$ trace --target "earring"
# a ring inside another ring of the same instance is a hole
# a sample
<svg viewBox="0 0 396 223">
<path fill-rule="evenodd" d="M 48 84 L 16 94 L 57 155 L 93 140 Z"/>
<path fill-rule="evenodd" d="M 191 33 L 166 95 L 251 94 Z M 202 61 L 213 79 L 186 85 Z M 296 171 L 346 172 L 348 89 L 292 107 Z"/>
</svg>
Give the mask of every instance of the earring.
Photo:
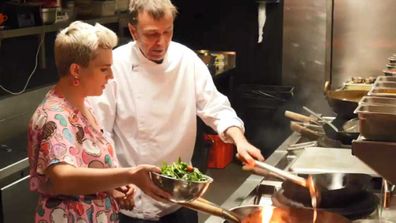
<svg viewBox="0 0 396 223">
<path fill-rule="evenodd" d="M 75 87 L 79 86 L 80 82 L 80 80 L 75 76 L 73 79 L 73 86 L 77 86 Z"/>
</svg>

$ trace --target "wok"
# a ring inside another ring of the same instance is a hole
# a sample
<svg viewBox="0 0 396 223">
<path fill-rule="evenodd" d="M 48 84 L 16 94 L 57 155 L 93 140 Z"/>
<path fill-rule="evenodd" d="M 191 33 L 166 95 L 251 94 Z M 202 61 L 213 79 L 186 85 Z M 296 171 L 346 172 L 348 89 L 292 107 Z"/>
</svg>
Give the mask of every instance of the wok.
<svg viewBox="0 0 396 223">
<path fill-rule="evenodd" d="M 359 136 L 358 123 L 359 123 L 357 118 L 352 119 L 348 120 L 338 116 L 334 120 L 330 121 L 324 118 L 320 115 L 308 108 L 304 106 L 303 105 L 303 109 L 307 111 L 322 123 L 323 128 L 327 136 L 332 139 L 337 140 L 344 144 L 349 145 L 353 142 L 351 141 L 355 139 Z"/>
<path fill-rule="evenodd" d="M 287 171 L 282 170 L 266 163 L 255 160 L 256 166 L 252 169 L 255 173 L 268 176 L 270 175 L 286 181 L 282 184 L 282 188 L 284 191 L 284 195 L 292 200 L 305 204 L 309 204 L 311 201 L 310 193 L 308 187 L 309 186 L 311 179 L 314 184 L 316 189 L 319 193 L 318 200 L 318 207 L 332 206 L 333 207 L 343 203 L 352 201 L 358 199 L 361 195 L 367 191 L 373 179 L 370 175 L 354 173 L 325 173 L 305 175 L 297 175 Z"/>
<path fill-rule="evenodd" d="M 332 139 L 338 140 L 342 143 L 347 145 L 351 145 L 352 141 L 352 140 L 357 139 L 360 133 L 358 129 L 358 119 L 356 118 L 351 119 L 346 121 L 343 119 L 338 117 L 332 121 L 331 124 L 337 129 L 335 129 L 328 124 L 326 122 L 323 126 L 323 128 L 327 136 Z"/>
<path fill-rule="evenodd" d="M 224 209 L 202 198 L 200 198 L 188 203 L 182 203 L 183 206 L 191 209 L 207 213 L 224 218 L 229 222 L 254 223 L 303 223 L 313 223 L 313 211 L 308 209 L 290 208 L 283 208 L 271 206 L 259 206 L 257 205 L 241 206 L 236 207 L 229 210 Z M 334 213 L 319 210 L 317 213 L 317 218 L 316 223 L 349 223 L 350 221 L 344 217 Z"/>
<path fill-rule="evenodd" d="M 342 173 L 323 173 L 319 174 L 310 174 L 316 186 L 320 192 L 320 202 L 318 203 L 318 207 L 323 208 L 332 208 L 349 203 L 352 203 L 361 198 L 361 196 L 365 194 L 371 185 L 372 177 L 366 174 Z M 311 206 L 311 198 L 308 189 L 289 181 L 286 181 L 282 183 L 283 194 L 286 198 L 304 204 L 304 206 Z M 306 178 L 309 175 L 299 175 Z"/>
<path fill-rule="evenodd" d="M 337 115 L 346 119 L 350 119 L 356 117 L 356 114 L 354 114 L 354 110 L 358 107 L 358 103 L 363 96 L 367 95 L 368 91 L 366 90 L 331 90 L 330 84 L 329 80 L 325 82 L 324 92 L 327 99 L 329 105 L 332 109 Z"/>
<path fill-rule="evenodd" d="M 378 203 L 379 198 L 374 194 L 369 192 L 366 192 L 361 194 L 360 198 L 332 207 L 318 207 L 318 210 L 328 211 L 339 214 L 351 220 L 359 219 L 368 216 L 377 209 Z M 284 196 L 284 191 L 281 189 L 273 194 L 272 199 L 272 204 L 278 207 L 292 207 L 296 208 L 313 209 L 309 204 L 303 204 L 297 201 L 295 201 Z"/>
</svg>

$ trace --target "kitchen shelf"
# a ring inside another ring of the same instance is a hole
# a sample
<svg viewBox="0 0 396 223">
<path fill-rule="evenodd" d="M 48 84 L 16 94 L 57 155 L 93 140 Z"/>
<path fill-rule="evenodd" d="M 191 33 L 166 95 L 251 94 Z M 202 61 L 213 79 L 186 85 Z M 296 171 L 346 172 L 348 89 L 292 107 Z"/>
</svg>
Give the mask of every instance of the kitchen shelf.
<svg viewBox="0 0 396 223">
<path fill-rule="evenodd" d="M 63 28 L 70 24 L 71 21 L 67 21 L 63 22 L 55 23 L 54 24 L 38 26 L 13 29 L 0 30 L 0 41 L 3 39 L 12 38 L 31 35 L 39 35 L 45 33 L 51 32 L 55 32 L 62 28 Z M 97 18 L 90 19 L 86 20 L 81 20 L 83 21 L 91 24 L 98 23 L 103 24 L 120 23 L 125 24 L 126 20 L 127 20 L 128 14 L 126 13 L 121 13 L 113 16 L 109 16 Z"/>
<path fill-rule="evenodd" d="M 32 35 L 38 37 L 38 42 L 45 46 L 45 33 L 56 32 L 65 27 L 75 20 L 70 21 L 60 22 L 54 24 L 21 28 L 0 30 L 0 48 L 2 43 L 2 40 L 6 39 Z M 124 12 L 122 13 L 118 13 L 112 16 L 109 16 L 82 20 L 80 20 L 91 24 L 98 23 L 103 24 L 119 23 L 118 35 L 123 35 L 123 27 L 126 27 L 128 23 L 128 13 Z M 46 68 L 45 47 L 41 47 L 40 52 L 39 58 L 40 58 L 39 62 L 42 69 Z"/>
</svg>

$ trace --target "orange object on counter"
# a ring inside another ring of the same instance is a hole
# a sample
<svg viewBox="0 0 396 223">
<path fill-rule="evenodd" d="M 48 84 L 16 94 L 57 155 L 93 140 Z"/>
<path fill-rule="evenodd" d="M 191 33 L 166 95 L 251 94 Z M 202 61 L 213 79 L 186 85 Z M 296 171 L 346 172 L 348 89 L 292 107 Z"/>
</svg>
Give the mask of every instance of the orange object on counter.
<svg viewBox="0 0 396 223">
<path fill-rule="evenodd" d="M 223 168 L 227 166 L 232 160 L 234 155 L 234 146 L 233 144 L 225 143 L 222 141 L 218 135 L 205 134 L 204 139 L 207 141 L 211 141 L 212 145 L 209 151 L 208 164 L 208 168 Z"/>
</svg>

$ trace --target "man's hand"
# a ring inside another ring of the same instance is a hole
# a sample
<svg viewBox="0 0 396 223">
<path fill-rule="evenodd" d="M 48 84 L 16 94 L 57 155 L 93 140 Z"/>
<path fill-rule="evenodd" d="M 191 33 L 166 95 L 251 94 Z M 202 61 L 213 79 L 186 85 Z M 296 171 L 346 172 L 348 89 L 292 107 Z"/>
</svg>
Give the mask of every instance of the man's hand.
<svg viewBox="0 0 396 223">
<path fill-rule="evenodd" d="M 240 128 L 234 126 L 229 128 L 224 132 L 234 141 L 234 142 L 237 148 L 237 157 L 248 167 L 254 168 L 254 160 L 264 161 L 264 157 L 262 155 L 260 150 L 248 142 Z"/>
<path fill-rule="evenodd" d="M 264 161 L 264 157 L 262 155 L 260 150 L 248 142 L 246 141 L 245 141 L 237 144 L 236 143 L 237 151 L 237 157 L 248 167 L 253 168 L 255 164 L 254 165 L 254 160 Z"/>
</svg>

